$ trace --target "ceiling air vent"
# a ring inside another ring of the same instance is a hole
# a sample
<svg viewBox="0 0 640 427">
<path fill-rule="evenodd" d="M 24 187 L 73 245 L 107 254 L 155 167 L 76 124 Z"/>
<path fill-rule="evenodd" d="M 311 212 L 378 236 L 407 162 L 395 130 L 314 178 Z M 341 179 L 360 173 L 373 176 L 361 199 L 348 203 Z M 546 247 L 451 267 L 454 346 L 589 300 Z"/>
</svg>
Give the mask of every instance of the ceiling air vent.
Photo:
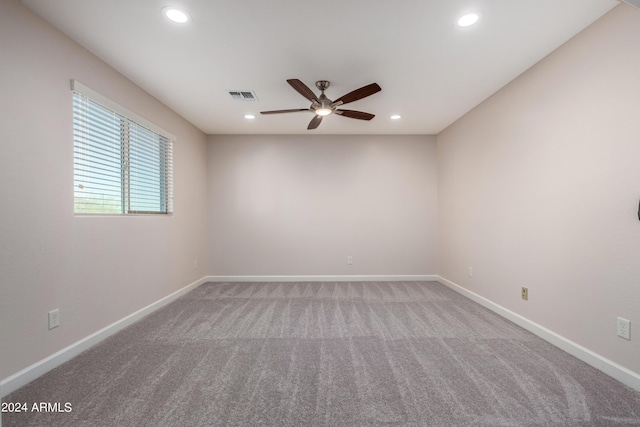
<svg viewBox="0 0 640 427">
<path fill-rule="evenodd" d="M 243 101 L 257 101 L 257 97 L 253 91 L 235 90 L 229 90 L 228 92 L 234 100 Z"/>
</svg>

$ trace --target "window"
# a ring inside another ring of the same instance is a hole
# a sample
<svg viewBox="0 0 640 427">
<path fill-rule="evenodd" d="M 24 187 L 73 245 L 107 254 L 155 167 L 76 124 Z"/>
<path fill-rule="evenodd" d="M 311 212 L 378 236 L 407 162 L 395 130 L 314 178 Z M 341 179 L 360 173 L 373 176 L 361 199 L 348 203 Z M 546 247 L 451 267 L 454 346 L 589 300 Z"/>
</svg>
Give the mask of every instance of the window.
<svg viewBox="0 0 640 427">
<path fill-rule="evenodd" d="M 74 165 L 74 214 L 172 214 L 172 148 L 174 137 L 77 82 L 72 80 L 73 98 Z"/>
</svg>

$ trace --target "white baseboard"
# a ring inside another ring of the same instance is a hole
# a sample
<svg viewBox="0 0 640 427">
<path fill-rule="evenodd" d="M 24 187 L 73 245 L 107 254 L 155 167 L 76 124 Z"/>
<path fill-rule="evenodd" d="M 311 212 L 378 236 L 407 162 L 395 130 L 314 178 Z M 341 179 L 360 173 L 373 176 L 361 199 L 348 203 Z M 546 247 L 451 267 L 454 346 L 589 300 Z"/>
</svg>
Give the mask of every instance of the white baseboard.
<svg viewBox="0 0 640 427">
<path fill-rule="evenodd" d="M 208 281 L 206 276 L 196 281 L 169 295 L 123 318 L 88 336 L 49 356 L 7 378 L 0 381 L 0 398 L 9 394 L 76 356 L 103 340 L 137 321 L 150 313 L 159 309 L 173 301 L 179 297 Z"/>
<path fill-rule="evenodd" d="M 491 301 L 441 276 L 437 276 L 437 280 L 444 285 L 514 323 L 577 358 L 628 386 L 636 390 L 640 391 L 640 374 L 630 370 L 582 346 L 534 322 Z"/>
<path fill-rule="evenodd" d="M 345 282 L 368 281 L 438 281 L 439 276 L 435 275 L 318 275 L 290 276 L 206 276 L 208 282 Z"/>
</svg>

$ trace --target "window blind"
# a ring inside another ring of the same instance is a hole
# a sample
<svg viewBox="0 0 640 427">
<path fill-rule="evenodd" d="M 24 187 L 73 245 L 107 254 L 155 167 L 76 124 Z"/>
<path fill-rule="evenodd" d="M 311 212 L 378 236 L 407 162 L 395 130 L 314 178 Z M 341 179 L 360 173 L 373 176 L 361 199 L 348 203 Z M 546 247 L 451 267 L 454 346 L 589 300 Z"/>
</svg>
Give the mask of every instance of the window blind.
<svg viewBox="0 0 640 427">
<path fill-rule="evenodd" d="M 79 91 L 76 82 L 73 92 L 74 168 L 74 214 L 168 214 L 173 212 L 172 194 L 173 180 L 172 160 L 173 154 L 173 140 L 141 124 L 127 115 L 127 111 L 123 109 L 124 114 L 111 108 Z"/>
</svg>

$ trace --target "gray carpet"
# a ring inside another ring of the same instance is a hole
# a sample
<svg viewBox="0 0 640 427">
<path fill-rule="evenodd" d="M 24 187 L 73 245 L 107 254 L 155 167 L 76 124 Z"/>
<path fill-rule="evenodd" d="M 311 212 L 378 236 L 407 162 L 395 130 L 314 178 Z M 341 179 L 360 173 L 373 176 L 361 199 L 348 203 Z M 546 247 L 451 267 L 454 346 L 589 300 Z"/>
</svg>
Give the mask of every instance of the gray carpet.
<svg viewBox="0 0 640 427">
<path fill-rule="evenodd" d="M 587 426 L 640 425 L 640 394 L 445 287 L 433 282 L 345 282 L 341 283 L 207 283 L 3 399 L 8 402 L 58 402 L 71 404 L 72 412 L 3 414 L 3 426 L 462 426 Z"/>
</svg>

